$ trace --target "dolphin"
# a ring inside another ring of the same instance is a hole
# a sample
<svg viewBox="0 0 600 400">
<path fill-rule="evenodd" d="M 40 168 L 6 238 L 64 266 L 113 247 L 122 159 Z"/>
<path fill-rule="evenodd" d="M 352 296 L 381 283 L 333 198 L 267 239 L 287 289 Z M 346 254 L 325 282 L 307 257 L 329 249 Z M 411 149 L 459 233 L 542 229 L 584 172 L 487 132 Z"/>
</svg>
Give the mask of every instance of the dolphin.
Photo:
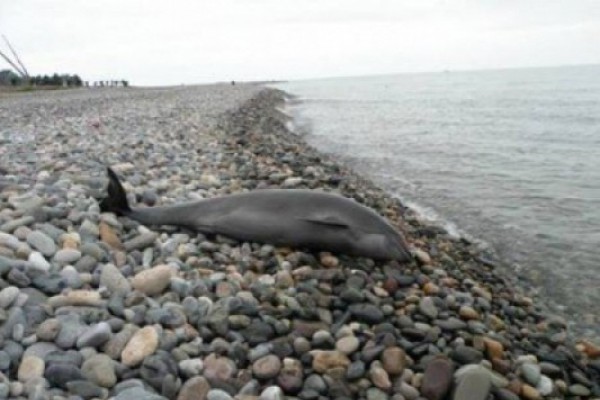
<svg viewBox="0 0 600 400">
<path fill-rule="evenodd" d="M 146 225 L 167 225 L 184 227 L 206 234 L 218 234 L 238 240 L 337 253 L 383 260 L 409 261 L 412 257 L 407 241 L 402 234 L 373 210 L 353 200 L 339 195 L 312 190 L 290 189 L 264 189 L 166 206 L 132 208 L 128 203 L 126 193 L 115 172 L 108 166 L 108 196 L 100 201 L 101 212 L 113 212 L 120 216 L 125 216 Z"/>
</svg>

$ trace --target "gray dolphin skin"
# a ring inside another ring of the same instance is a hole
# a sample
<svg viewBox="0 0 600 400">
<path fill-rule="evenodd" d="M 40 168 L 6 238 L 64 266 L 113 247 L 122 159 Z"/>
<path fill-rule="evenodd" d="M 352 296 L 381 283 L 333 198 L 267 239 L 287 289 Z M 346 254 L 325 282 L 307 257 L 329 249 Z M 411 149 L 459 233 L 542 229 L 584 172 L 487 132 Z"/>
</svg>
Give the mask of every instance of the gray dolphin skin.
<svg viewBox="0 0 600 400">
<path fill-rule="evenodd" d="M 185 227 L 206 234 L 220 234 L 237 240 L 331 252 L 382 260 L 408 261 L 412 258 L 407 242 L 400 232 L 375 212 L 353 200 L 337 195 L 312 190 L 282 189 L 264 189 L 168 206 L 130 208 L 125 192 L 114 170 L 107 168 L 109 180 L 108 196 L 100 202 L 101 211 L 128 217 L 146 225 L 168 225 Z"/>
</svg>

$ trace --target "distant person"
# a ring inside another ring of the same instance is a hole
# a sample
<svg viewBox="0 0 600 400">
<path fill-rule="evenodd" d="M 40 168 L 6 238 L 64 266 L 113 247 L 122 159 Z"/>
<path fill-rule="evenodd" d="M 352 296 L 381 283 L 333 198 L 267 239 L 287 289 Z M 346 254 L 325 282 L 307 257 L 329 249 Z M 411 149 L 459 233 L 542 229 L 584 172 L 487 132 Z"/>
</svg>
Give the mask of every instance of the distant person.
<svg viewBox="0 0 600 400">
<path fill-rule="evenodd" d="M 235 82 L 233 79 L 231 82 L 232 87 L 233 86 L 235 86 Z"/>
</svg>

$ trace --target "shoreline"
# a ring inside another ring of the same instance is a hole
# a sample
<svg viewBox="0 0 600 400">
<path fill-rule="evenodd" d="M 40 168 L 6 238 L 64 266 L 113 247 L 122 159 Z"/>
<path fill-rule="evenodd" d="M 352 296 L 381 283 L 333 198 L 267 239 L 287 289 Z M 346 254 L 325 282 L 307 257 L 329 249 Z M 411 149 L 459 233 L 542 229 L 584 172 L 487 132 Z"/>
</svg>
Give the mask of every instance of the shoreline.
<svg viewBox="0 0 600 400">
<path fill-rule="evenodd" d="M 330 156 L 322 154 L 285 128 L 285 116 L 277 110 L 283 92 L 236 84 L 236 97 L 227 93 L 235 89 L 179 88 L 157 93 L 123 95 L 122 104 L 90 104 L 105 111 L 100 142 L 92 136 L 70 141 L 69 131 L 52 133 L 41 145 L 64 141 L 64 148 L 45 147 L 59 158 L 42 160 L 53 167 L 29 167 L 13 155 L 4 167 L 12 178 L 0 187 L 0 232 L 1 308 L 3 319 L 0 362 L 9 357 L 8 368 L 0 368 L 0 393 L 7 389 L 14 398 L 52 394 L 66 399 L 66 393 L 102 398 L 210 398 L 277 399 L 286 396 L 303 399 L 326 398 L 412 399 L 425 395 L 463 399 L 485 399 L 491 393 L 496 399 L 600 397 L 600 349 L 592 344 L 582 345 L 568 335 L 565 320 L 547 316 L 513 281 L 497 272 L 498 266 L 463 238 L 451 238 L 439 227 L 422 222 L 413 211 Z M 191 191 L 205 197 L 269 187 L 306 188 L 337 191 L 377 210 L 403 229 L 418 250 L 417 261 L 404 265 L 232 241 L 225 238 L 209 238 L 187 231 L 144 227 L 133 221 L 98 212 L 96 201 L 106 180 L 97 162 L 91 175 L 74 152 L 73 165 L 62 165 L 59 155 L 76 143 L 83 157 L 100 148 L 107 152 L 103 161 L 116 165 L 131 196 L 148 204 L 167 204 L 191 198 Z M 94 130 L 80 125 L 94 114 L 80 116 L 75 105 L 66 104 L 65 128 L 90 136 Z M 198 116 L 200 103 L 191 105 L 187 101 L 203 97 L 209 105 L 222 93 L 222 107 Z M 21 196 L 29 188 L 22 175 L 36 171 L 33 199 Z M 38 231 L 53 241 L 54 253 L 46 240 L 29 236 Z M 46 209 L 54 218 L 40 216 L 40 198 Z M 66 384 L 65 375 L 79 383 Z M 8 125 L 19 126 L 16 116 Z M 481 393 L 467 392 L 481 387 Z"/>
<path fill-rule="evenodd" d="M 465 241 L 474 246 L 479 246 L 481 251 L 494 266 L 503 273 L 505 278 L 513 281 L 521 291 L 528 292 L 544 310 L 547 315 L 560 315 L 569 326 L 570 334 L 580 337 L 590 338 L 596 341 L 600 340 L 600 333 L 597 328 L 593 328 L 593 323 L 584 323 L 573 320 L 586 316 L 582 313 L 575 315 L 569 314 L 568 309 L 572 307 L 555 301 L 547 291 L 543 288 L 541 280 L 536 271 L 531 269 L 530 265 L 518 261 L 514 255 L 503 254 L 490 242 L 465 230 L 458 223 L 442 218 L 435 209 L 435 205 L 424 205 L 415 201 L 404 199 L 401 195 L 392 193 L 375 181 L 374 186 L 382 188 L 388 195 L 398 199 L 405 207 L 410 209 L 414 216 L 425 224 L 437 227 L 445 231 L 456 239 Z M 296 118 L 304 118 L 298 114 L 294 114 L 293 109 L 303 102 L 301 97 L 276 87 L 268 87 L 282 92 L 283 106 L 277 108 L 283 115 L 286 122 L 286 129 L 293 135 L 303 138 L 311 134 L 312 127 L 310 122 L 306 120 L 296 123 Z M 337 162 L 346 166 L 349 170 L 354 171 L 351 160 L 345 156 L 319 150 L 315 148 L 315 151 L 326 154 Z M 356 175 L 363 176 L 367 173 L 351 172 Z M 289 107 L 293 111 L 288 111 Z"/>
</svg>

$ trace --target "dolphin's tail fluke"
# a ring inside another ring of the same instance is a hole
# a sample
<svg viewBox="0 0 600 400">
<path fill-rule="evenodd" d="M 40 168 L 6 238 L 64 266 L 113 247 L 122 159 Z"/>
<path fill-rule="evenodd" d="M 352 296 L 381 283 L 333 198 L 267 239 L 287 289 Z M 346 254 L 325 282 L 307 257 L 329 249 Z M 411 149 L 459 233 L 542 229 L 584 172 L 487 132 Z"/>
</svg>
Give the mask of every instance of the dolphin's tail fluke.
<svg viewBox="0 0 600 400">
<path fill-rule="evenodd" d="M 108 189 L 108 196 L 102 200 L 99 204 L 102 212 L 113 212 L 118 215 L 125 215 L 132 211 L 128 203 L 126 193 L 115 172 L 109 167 L 107 167 L 107 171 L 109 180 Z"/>
</svg>

